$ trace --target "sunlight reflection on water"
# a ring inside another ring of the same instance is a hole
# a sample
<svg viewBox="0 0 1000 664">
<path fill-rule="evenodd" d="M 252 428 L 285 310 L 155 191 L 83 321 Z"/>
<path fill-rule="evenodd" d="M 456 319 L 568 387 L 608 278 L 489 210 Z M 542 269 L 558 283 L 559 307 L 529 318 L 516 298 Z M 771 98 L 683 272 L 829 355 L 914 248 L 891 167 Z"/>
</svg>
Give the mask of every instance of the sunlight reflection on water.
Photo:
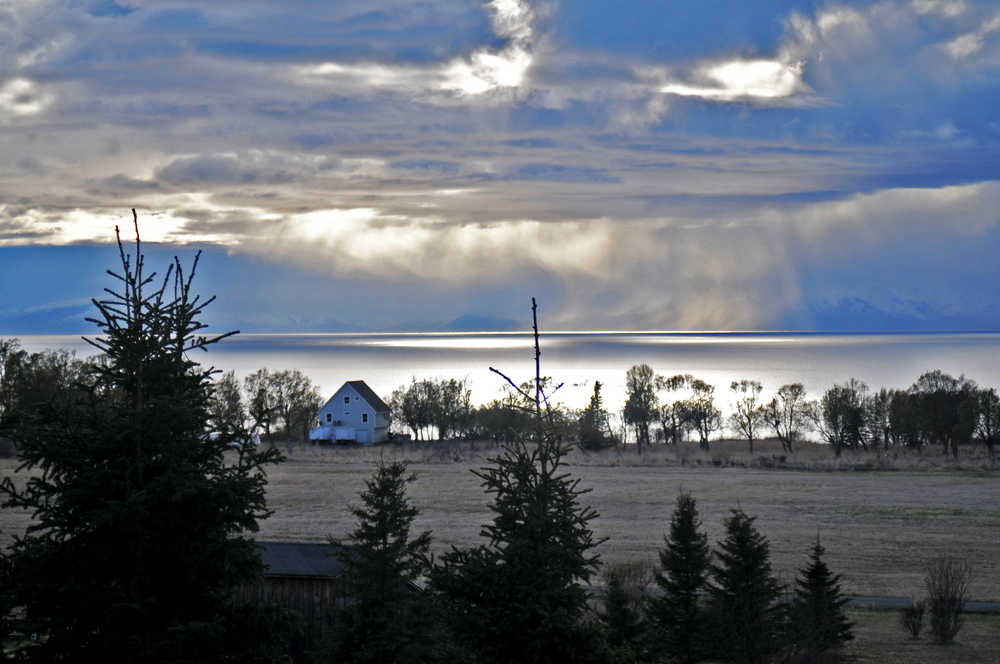
<svg viewBox="0 0 1000 664">
<path fill-rule="evenodd" d="M 984 385 L 1000 386 L 1000 334 L 882 334 L 718 333 L 564 332 L 541 334 L 542 372 L 565 384 L 555 400 L 577 409 L 586 405 L 596 380 L 603 382 L 605 403 L 611 409 L 619 408 L 625 399 L 625 371 L 634 364 L 647 363 L 662 376 L 688 372 L 716 386 L 716 403 L 726 411 L 731 401 L 729 382 L 744 378 L 762 381 L 767 399 L 782 384 L 801 381 L 814 399 L 832 385 L 854 377 L 873 387 L 908 387 L 922 372 L 936 368 L 954 375 L 964 374 Z M 474 403 L 484 403 L 500 395 L 503 381 L 488 369 L 494 365 L 521 383 L 535 375 L 531 333 L 508 333 L 241 334 L 226 340 L 194 359 L 244 376 L 257 369 L 300 369 L 316 382 L 325 396 L 333 393 L 345 380 L 363 379 L 384 398 L 413 378 L 455 377 L 468 379 Z M 94 349 L 75 336 L 27 336 L 20 339 L 28 351 L 59 347 L 76 351 L 79 356 L 93 355 Z"/>
</svg>

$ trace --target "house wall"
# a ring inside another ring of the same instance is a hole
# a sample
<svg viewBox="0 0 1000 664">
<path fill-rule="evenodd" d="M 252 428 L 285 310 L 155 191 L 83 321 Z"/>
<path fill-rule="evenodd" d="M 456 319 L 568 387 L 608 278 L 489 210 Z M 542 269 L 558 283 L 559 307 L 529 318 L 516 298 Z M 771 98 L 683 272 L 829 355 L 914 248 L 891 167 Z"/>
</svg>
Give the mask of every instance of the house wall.
<svg viewBox="0 0 1000 664">
<path fill-rule="evenodd" d="M 378 414 L 361 396 L 351 385 L 345 383 L 327 402 L 318 413 L 320 426 L 337 426 L 337 422 L 342 423 L 338 426 L 351 427 L 356 430 L 356 439 L 362 443 L 381 442 L 387 438 L 388 428 L 388 421 L 384 414 Z"/>
<path fill-rule="evenodd" d="M 328 577 L 295 577 L 265 576 L 261 581 L 239 587 L 235 593 L 237 602 L 259 605 L 279 606 L 296 611 L 305 619 L 305 632 L 303 636 L 307 642 L 320 643 L 324 634 L 333 628 L 336 609 L 344 607 L 346 594 L 342 580 Z"/>
</svg>

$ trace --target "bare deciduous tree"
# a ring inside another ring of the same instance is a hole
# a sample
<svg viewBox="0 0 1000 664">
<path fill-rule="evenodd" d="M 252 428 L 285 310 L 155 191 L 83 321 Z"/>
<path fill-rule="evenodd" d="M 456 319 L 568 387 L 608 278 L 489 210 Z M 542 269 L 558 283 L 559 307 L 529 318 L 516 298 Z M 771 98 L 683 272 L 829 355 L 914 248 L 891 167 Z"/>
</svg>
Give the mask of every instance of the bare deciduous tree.
<svg viewBox="0 0 1000 664">
<path fill-rule="evenodd" d="M 764 404 L 760 402 L 760 395 L 763 388 L 759 381 L 743 379 L 739 381 L 733 381 L 729 387 L 736 396 L 736 400 L 733 405 L 733 412 L 730 418 L 730 426 L 747 439 L 749 447 L 749 454 L 753 454 L 754 441 L 758 438 L 760 429 L 765 420 L 766 408 Z"/>
<path fill-rule="evenodd" d="M 800 438 L 802 429 L 806 426 L 809 409 L 806 403 L 804 386 L 800 383 L 794 383 L 781 386 L 776 395 L 767 406 L 767 422 L 781 442 L 784 450 L 790 454 L 793 450 L 793 446 Z"/>
<path fill-rule="evenodd" d="M 967 560 L 943 556 L 932 560 L 928 566 L 925 578 L 925 586 L 927 591 L 930 617 L 930 630 L 935 641 L 942 644 L 951 643 L 962 627 L 965 604 L 972 575 L 972 569 Z"/>
</svg>

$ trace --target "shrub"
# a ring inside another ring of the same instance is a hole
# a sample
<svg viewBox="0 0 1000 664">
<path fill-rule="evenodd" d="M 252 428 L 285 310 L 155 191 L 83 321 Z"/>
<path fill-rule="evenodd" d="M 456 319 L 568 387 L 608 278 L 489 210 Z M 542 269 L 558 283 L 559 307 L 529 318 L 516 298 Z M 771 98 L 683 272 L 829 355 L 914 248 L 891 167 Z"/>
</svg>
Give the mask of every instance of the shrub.
<svg viewBox="0 0 1000 664">
<path fill-rule="evenodd" d="M 910 635 L 913 640 L 919 639 L 922 630 L 926 603 L 922 600 L 913 602 L 912 606 L 906 608 L 901 612 L 900 619 L 901 625 Z"/>
<path fill-rule="evenodd" d="M 942 644 L 951 643 L 960 630 L 963 622 L 964 607 L 972 574 L 968 561 L 949 557 L 937 557 L 929 563 L 925 579 L 930 615 L 930 626 L 931 634 L 935 642 Z"/>
</svg>

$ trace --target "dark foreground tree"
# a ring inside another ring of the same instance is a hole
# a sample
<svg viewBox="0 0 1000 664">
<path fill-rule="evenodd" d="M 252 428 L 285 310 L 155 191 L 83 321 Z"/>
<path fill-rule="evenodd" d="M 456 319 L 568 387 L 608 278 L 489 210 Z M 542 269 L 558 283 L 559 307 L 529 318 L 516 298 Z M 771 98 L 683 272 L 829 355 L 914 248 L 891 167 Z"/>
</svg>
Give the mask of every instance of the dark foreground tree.
<svg viewBox="0 0 1000 664">
<path fill-rule="evenodd" d="M 635 581 L 635 568 L 627 565 L 617 565 L 603 569 L 602 575 L 605 581 L 605 589 L 602 599 L 602 607 L 599 611 L 599 616 L 603 625 L 608 648 L 608 659 L 617 664 L 623 664 L 638 661 L 638 654 L 641 650 L 641 643 L 645 628 L 642 612 L 642 591 L 645 587 L 644 581 L 640 581 L 641 587 Z"/>
<path fill-rule="evenodd" d="M 452 549 L 432 572 L 432 585 L 448 605 L 458 641 L 486 663 L 568 663 L 586 661 L 594 654 L 593 631 L 580 623 L 587 609 L 587 593 L 584 587 L 599 567 L 599 557 L 592 552 L 597 543 L 588 524 L 598 515 L 579 501 L 586 491 L 562 469 L 562 459 L 567 450 L 557 439 L 548 436 L 535 445 L 520 440 L 508 446 L 485 467 L 475 472 L 492 498 L 493 523 L 483 526 L 482 534 L 489 542 L 471 549 Z"/>
<path fill-rule="evenodd" d="M 343 568 L 343 576 L 350 602 L 339 614 L 334 647 L 334 660 L 340 662 L 421 662 L 430 659 L 433 635 L 424 601 L 412 584 L 427 572 L 431 534 L 424 532 L 411 539 L 410 530 L 418 511 L 406 497 L 406 485 L 414 479 L 402 462 L 387 463 L 380 461 L 373 477 L 366 481 L 366 489 L 359 495 L 363 504 L 350 510 L 358 522 L 347 543 L 332 539 Z"/>
<path fill-rule="evenodd" d="M 105 354 L 78 400 L 41 407 L 22 420 L 15 433 L 23 469 L 33 473 L 21 487 L 7 477 L 1 486 L 5 507 L 30 510 L 36 519 L 3 555 L 10 572 L 12 605 L 23 607 L 24 628 L 40 637 L 24 654 L 32 661 L 152 662 L 216 662 L 243 656 L 229 639 L 247 614 L 231 606 L 234 588 L 257 577 L 263 568 L 251 534 L 265 515 L 265 465 L 278 460 L 277 452 L 248 450 L 234 461 L 224 455 L 226 442 L 206 437 L 212 374 L 188 357 L 226 336 L 201 337 L 203 309 L 210 303 L 191 292 L 198 257 L 187 275 L 177 259 L 160 280 L 145 271 L 136 222 L 136 255 L 128 255 L 118 239 L 122 269 L 108 298 L 95 301 L 100 336 L 90 342 Z M 245 642 L 238 647 L 255 650 L 257 644 Z"/>
<path fill-rule="evenodd" d="M 780 648 L 781 608 L 777 602 L 782 588 L 771 573 L 768 541 L 754 526 L 755 517 L 749 517 L 740 510 L 733 510 L 731 517 L 725 520 L 726 538 L 718 543 L 715 555 L 717 562 L 711 566 L 712 582 L 709 589 L 711 619 L 718 655 L 726 660 L 743 664 L 759 664 Z"/>
<path fill-rule="evenodd" d="M 654 648 L 667 654 L 675 661 L 685 664 L 696 662 L 704 651 L 705 615 L 698 594 L 704 589 L 709 565 L 709 550 L 706 534 L 702 531 L 695 500 L 690 494 L 681 493 L 677 499 L 664 549 L 659 554 L 661 569 L 657 574 L 656 581 L 662 593 L 650 603 L 650 617 L 654 631 L 652 639 Z"/>
<path fill-rule="evenodd" d="M 791 606 L 793 630 L 797 648 L 810 657 L 816 656 L 823 652 L 839 648 L 853 638 L 852 624 L 846 617 L 844 610 L 848 600 L 841 592 L 838 575 L 833 575 L 823 559 L 824 550 L 818 538 L 811 549 L 809 562 L 796 579 L 794 595 Z"/>
</svg>

